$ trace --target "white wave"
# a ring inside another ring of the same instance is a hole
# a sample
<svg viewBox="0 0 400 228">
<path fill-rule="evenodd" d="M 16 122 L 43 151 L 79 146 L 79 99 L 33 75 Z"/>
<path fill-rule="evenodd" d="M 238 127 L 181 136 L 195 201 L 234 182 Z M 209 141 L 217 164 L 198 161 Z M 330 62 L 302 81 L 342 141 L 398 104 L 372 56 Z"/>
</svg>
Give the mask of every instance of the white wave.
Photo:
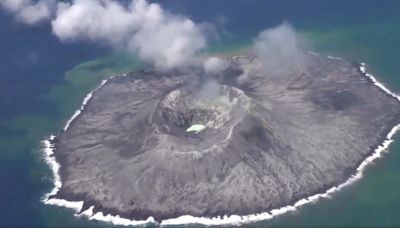
<svg viewBox="0 0 400 228">
<path fill-rule="evenodd" d="M 42 201 L 44 204 L 57 206 L 69 208 L 74 210 L 76 216 L 86 216 L 90 220 L 96 220 L 100 221 L 109 222 L 116 225 L 126 225 L 124 226 L 133 225 L 141 225 L 151 223 L 155 223 L 154 218 L 150 217 L 146 220 L 139 221 L 126 219 L 119 216 L 105 215 L 101 212 L 95 213 L 93 211 L 93 206 L 87 210 L 77 215 L 82 209 L 84 202 L 82 201 L 68 201 L 63 199 L 49 198 L 54 195 L 58 192 L 62 185 L 61 179 L 59 173 L 60 165 L 56 161 L 54 155 L 54 148 L 52 142 L 55 138 L 53 134 L 49 139 L 43 141 L 43 150 L 44 158 L 46 162 L 50 167 L 52 171 L 53 176 L 54 188 L 48 193 L 43 196 Z"/>
<path fill-rule="evenodd" d="M 340 57 L 336 57 L 328 55 L 327 57 L 326 55 L 326 58 L 334 60 L 341 60 L 341 58 Z M 307 51 L 308 54 L 316 56 L 321 56 L 321 54 L 311 51 Z"/>
<path fill-rule="evenodd" d="M 150 217 L 146 220 L 141 220 L 137 221 L 124 218 L 122 218 L 119 216 L 105 215 L 101 212 L 95 213 L 94 215 L 93 209 L 94 207 L 92 206 L 89 210 L 85 211 L 90 221 L 91 220 L 96 220 L 100 221 L 107 222 L 117 225 L 126 225 L 124 226 L 132 225 L 136 226 L 139 225 L 143 225 L 151 223 L 157 224 L 156 223 L 153 217 Z"/>
<path fill-rule="evenodd" d="M 52 205 L 69 208 L 74 210 L 76 216 L 86 216 L 90 220 L 96 220 L 100 221 L 109 222 L 116 225 L 141 225 L 151 223 L 155 223 L 154 218 L 150 217 L 146 220 L 138 221 L 126 219 L 119 216 L 104 215 L 102 212 L 94 213 L 93 211 L 93 207 L 91 207 L 87 210 L 79 214 L 76 213 L 81 212 L 84 202 L 82 201 L 69 201 L 62 199 L 52 198 L 50 197 L 57 194 L 62 185 L 61 178 L 59 172 L 60 168 L 60 164 L 55 160 L 54 151 L 54 147 L 53 142 L 56 136 L 52 135 L 47 139 L 42 141 L 42 149 L 45 161 L 51 169 L 53 176 L 54 187 L 49 193 L 45 194 L 42 198 L 42 202 L 48 205 Z M 68 129 L 71 124 L 75 119 L 84 109 L 92 97 L 94 93 L 103 87 L 110 79 L 114 78 L 114 75 L 108 79 L 103 80 L 99 86 L 88 94 L 84 99 L 81 106 L 72 116 L 66 123 L 63 129 L 64 131 Z M 126 77 L 126 74 L 121 75 Z"/>
<path fill-rule="evenodd" d="M 337 57 L 329 56 L 328 54 L 327 58 L 329 59 L 336 60 L 341 60 L 341 58 Z"/>
<path fill-rule="evenodd" d="M 400 99 L 399 95 L 396 94 L 391 91 L 386 87 L 385 87 L 383 83 L 379 82 L 374 76 L 366 71 L 366 65 L 365 63 L 361 63 L 360 67 L 360 71 L 367 77 L 377 86 L 387 93 L 388 94 L 400 101 Z"/>
<path fill-rule="evenodd" d="M 366 158 L 356 169 L 356 173 L 351 176 L 343 183 L 333 187 L 322 193 L 316 194 L 299 200 L 292 205 L 285 206 L 268 212 L 243 216 L 235 215 L 209 218 L 205 217 L 196 217 L 189 215 L 185 215 L 175 218 L 163 220 L 159 225 L 170 225 L 199 224 L 206 225 L 239 225 L 268 220 L 280 215 L 295 211 L 307 204 L 314 203 L 323 198 L 331 198 L 332 194 L 337 192 L 361 179 L 364 171 L 368 165 L 378 158 L 380 158 L 392 142 L 394 142 L 393 137 L 400 128 L 400 124 L 398 124 L 388 133 L 384 142 L 375 149 L 373 154 Z M 72 202 L 61 199 L 49 198 L 51 196 L 56 194 L 61 187 L 62 183 L 60 179 L 59 172 L 60 165 L 56 161 L 54 155 L 54 148 L 51 142 L 54 140 L 55 136 L 51 136 L 48 140 L 43 140 L 45 161 L 50 165 L 54 178 L 54 188 L 42 198 L 45 204 L 61 206 L 73 209 L 77 212 L 81 211 L 83 205 L 83 201 L 77 202 Z M 90 220 L 97 220 L 111 223 L 117 225 L 141 225 L 151 223 L 158 224 L 151 216 L 146 220 L 133 220 L 122 218 L 119 216 L 105 215 L 101 212 L 93 213 L 93 206 L 80 214 L 74 214 L 77 216 L 86 216 Z M 400 97 L 388 89 L 371 74 L 367 73 L 365 63 L 360 64 L 360 71 L 374 83 L 378 87 L 395 98 L 400 101 Z M 108 80 L 104 80 L 98 88 L 87 95 L 80 109 L 76 113 L 83 110 L 95 91 L 101 88 Z M 63 129 L 66 130 L 77 115 L 74 114 Z M 310 54 L 319 55 L 318 53 L 309 52 Z M 337 58 L 328 56 L 328 58 L 341 59 Z"/>
<path fill-rule="evenodd" d="M 307 51 L 307 53 L 315 56 L 320 56 L 320 54 L 312 51 Z"/>
<path fill-rule="evenodd" d="M 326 55 L 326 58 L 334 60 L 341 60 L 341 58 L 328 55 L 327 57 Z M 321 56 L 321 54 L 314 52 L 309 50 L 309 51 L 306 52 L 309 54 L 315 56 Z"/>
<path fill-rule="evenodd" d="M 84 99 L 80 108 L 81 109 L 78 109 L 66 123 L 63 129 L 65 132 L 69 127 L 70 125 L 76 117 L 80 115 L 80 114 L 83 110 L 91 98 L 92 98 L 93 94 L 94 93 L 102 87 L 109 80 L 113 78 L 114 78 L 114 76 L 108 79 L 102 80 L 101 84 L 95 89 L 89 93 L 88 93 Z"/>
</svg>

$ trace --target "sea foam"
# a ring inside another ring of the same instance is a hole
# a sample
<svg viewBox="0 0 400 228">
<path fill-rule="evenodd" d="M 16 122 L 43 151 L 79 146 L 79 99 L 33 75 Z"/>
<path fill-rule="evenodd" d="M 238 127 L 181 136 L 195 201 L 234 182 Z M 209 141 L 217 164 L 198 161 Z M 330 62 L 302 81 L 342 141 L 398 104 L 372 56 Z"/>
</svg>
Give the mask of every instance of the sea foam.
<svg viewBox="0 0 400 228">
<path fill-rule="evenodd" d="M 261 213 L 242 216 L 237 215 L 223 216 L 210 218 L 204 217 L 196 217 L 189 215 L 185 215 L 175 218 L 163 220 L 159 225 L 176 225 L 191 224 L 214 225 L 239 225 L 272 219 L 274 217 L 298 210 L 301 207 L 307 204 L 314 203 L 323 198 L 331 198 L 332 194 L 341 190 L 345 187 L 350 185 L 361 179 L 366 168 L 370 164 L 378 158 L 382 157 L 385 151 L 394 140 L 392 139 L 395 134 L 400 128 L 400 124 L 398 124 L 387 134 L 385 140 L 376 148 L 372 154 L 365 159 L 356 169 L 356 173 L 350 176 L 346 181 L 323 192 L 299 200 L 293 204 L 272 210 L 268 212 Z M 77 202 L 73 202 L 61 199 L 49 198 L 56 194 L 62 185 L 61 179 L 59 173 L 60 166 L 56 161 L 54 155 L 54 147 L 52 143 L 56 136 L 52 135 L 48 139 L 43 141 L 43 151 L 44 159 L 51 168 L 53 175 L 54 188 L 48 193 L 44 195 L 42 201 L 46 204 L 60 206 L 73 209 L 76 213 L 75 216 L 85 216 L 90 220 L 97 220 L 111 223 L 117 225 L 142 225 L 151 223 L 158 224 L 151 216 L 146 220 L 130 220 L 119 216 L 105 215 L 101 212 L 93 213 L 93 206 L 87 210 L 79 214 L 83 206 L 83 201 Z M 103 80 L 101 84 L 94 90 L 89 93 L 85 98 L 82 105 L 66 123 L 64 130 L 67 130 L 76 117 L 81 113 L 96 91 L 103 87 L 112 77 L 107 80 Z M 365 77 L 367 77 L 377 86 L 388 94 L 400 101 L 400 97 L 388 89 L 371 74 L 367 72 L 365 63 L 361 63 L 359 68 Z M 327 58 L 334 60 L 339 60 L 339 58 L 328 56 Z M 320 55 L 310 51 L 309 54 L 316 55 Z"/>
</svg>

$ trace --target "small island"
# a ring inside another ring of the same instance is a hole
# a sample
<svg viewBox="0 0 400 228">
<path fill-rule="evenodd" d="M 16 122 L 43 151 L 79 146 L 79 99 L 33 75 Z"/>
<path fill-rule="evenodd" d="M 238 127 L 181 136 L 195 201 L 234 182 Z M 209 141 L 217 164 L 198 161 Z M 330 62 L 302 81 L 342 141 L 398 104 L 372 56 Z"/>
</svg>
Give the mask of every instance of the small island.
<svg viewBox="0 0 400 228">
<path fill-rule="evenodd" d="M 345 181 L 356 172 L 357 167 L 382 143 L 393 127 L 399 123 L 400 105 L 398 100 L 375 85 L 360 68 L 360 64 L 345 60 L 304 53 L 307 60 L 305 68 L 296 73 L 275 75 L 263 69 L 261 61 L 252 55 L 227 57 L 224 71 L 207 74 L 199 67 L 189 70 L 143 70 L 110 79 L 96 91 L 78 116 L 52 140 L 55 159 L 60 165 L 61 189 L 51 198 L 64 199 L 70 201 L 84 201 L 83 211 L 93 206 L 93 211 L 138 220 L 152 217 L 157 221 L 187 215 L 202 217 L 212 217 L 228 215 L 245 215 L 264 212 L 292 204 L 301 199 L 322 192 Z"/>
</svg>

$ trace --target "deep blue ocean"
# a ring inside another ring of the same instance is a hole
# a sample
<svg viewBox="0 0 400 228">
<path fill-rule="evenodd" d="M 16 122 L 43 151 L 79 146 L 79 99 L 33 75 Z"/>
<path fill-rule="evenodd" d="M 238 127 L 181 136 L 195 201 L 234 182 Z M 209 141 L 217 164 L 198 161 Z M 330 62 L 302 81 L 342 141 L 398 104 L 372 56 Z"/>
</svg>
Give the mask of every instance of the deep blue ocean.
<svg viewBox="0 0 400 228">
<path fill-rule="evenodd" d="M 42 160 L 40 150 L 40 141 L 49 135 L 58 131 L 67 119 L 79 106 L 84 96 L 105 76 L 129 70 L 135 65 L 135 58 L 119 53 L 115 53 L 104 47 L 89 43 L 61 43 L 51 32 L 51 26 L 47 24 L 31 27 L 15 22 L 11 15 L 0 11 L 0 226 L 27 226 L 31 227 L 62 226 L 108 226 L 109 224 L 74 217 L 72 211 L 62 208 L 43 205 L 40 201 L 41 196 L 52 188 L 51 174 L 49 168 Z M 206 22 L 215 24 L 219 37 L 210 42 L 210 50 L 216 52 L 239 48 L 250 43 L 257 34 L 264 29 L 272 27 L 286 21 L 292 24 L 299 32 L 309 39 L 313 50 L 367 63 L 371 72 L 395 92 L 400 92 L 400 0 L 379 0 L 350 1 L 284 0 L 279 1 L 265 0 L 160 0 L 162 6 L 174 13 L 186 15 L 197 22 Z M 337 194 L 331 199 L 321 201 L 314 205 L 306 206 L 296 213 L 283 216 L 273 220 L 250 225 L 255 227 L 274 226 L 393 226 L 400 226 L 400 143 L 393 143 L 388 154 L 369 168 L 363 180 Z"/>
</svg>

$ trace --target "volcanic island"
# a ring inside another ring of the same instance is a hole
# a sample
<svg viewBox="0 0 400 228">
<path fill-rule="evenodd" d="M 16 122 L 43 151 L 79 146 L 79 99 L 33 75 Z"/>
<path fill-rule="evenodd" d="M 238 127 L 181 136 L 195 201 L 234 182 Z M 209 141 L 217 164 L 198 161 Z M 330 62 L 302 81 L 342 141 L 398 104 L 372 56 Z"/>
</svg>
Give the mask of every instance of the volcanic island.
<svg viewBox="0 0 400 228">
<path fill-rule="evenodd" d="M 347 180 L 366 157 L 370 156 L 384 140 L 393 127 L 399 123 L 400 103 L 396 98 L 375 85 L 360 68 L 360 64 L 350 61 L 305 53 L 307 65 L 303 70 L 284 75 L 274 75 L 265 70 L 261 61 L 253 55 L 227 57 L 225 69 L 218 73 L 205 73 L 200 67 L 187 71 L 174 70 L 162 71 L 153 69 L 137 71 L 110 79 L 95 92 L 80 114 L 52 140 L 55 159 L 60 165 L 61 189 L 50 198 L 64 199 L 70 201 L 84 201 L 82 212 L 93 206 L 93 211 L 138 220 L 152 217 L 157 221 L 187 215 L 206 217 L 255 214 L 292 204 L 300 199 L 322 192 Z"/>
</svg>

